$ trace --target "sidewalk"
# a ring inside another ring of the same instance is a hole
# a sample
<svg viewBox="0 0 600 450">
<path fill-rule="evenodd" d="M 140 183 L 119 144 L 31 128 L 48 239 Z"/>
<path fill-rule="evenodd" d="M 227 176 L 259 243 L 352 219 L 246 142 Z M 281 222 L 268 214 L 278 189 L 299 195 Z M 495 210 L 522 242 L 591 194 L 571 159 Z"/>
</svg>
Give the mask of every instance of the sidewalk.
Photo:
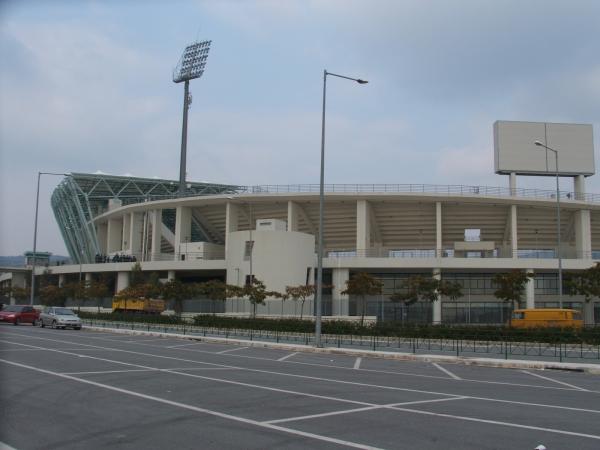
<svg viewBox="0 0 600 450">
<path fill-rule="evenodd" d="M 410 361 L 434 362 L 439 363 L 451 363 L 487 367 L 522 369 L 543 369 L 585 372 L 586 373 L 600 375 L 600 364 L 555 362 L 548 361 L 522 360 L 443 355 L 406 353 L 330 347 L 319 348 L 308 345 L 269 342 L 252 340 L 192 335 L 154 331 L 134 330 L 129 329 L 100 327 L 84 325 L 84 330 L 115 333 L 128 335 L 161 337 L 203 342 L 222 343 L 249 347 L 270 348 L 297 352 L 335 354 L 340 354 L 358 357 L 366 357 Z"/>
</svg>

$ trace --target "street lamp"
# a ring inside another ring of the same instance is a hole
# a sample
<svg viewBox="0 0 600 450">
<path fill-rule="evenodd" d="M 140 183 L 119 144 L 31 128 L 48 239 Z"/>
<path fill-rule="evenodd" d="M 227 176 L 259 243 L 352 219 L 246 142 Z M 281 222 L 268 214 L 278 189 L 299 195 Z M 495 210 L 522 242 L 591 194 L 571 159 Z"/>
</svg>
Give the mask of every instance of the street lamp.
<svg viewBox="0 0 600 450">
<path fill-rule="evenodd" d="M 557 224 L 557 244 L 558 266 L 558 290 L 559 306 L 562 310 L 563 305 L 562 300 L 562 268 L 561 245 L 561 230 L 560 207 L 559 175 L 558 150 L 549 147 L 538 140 L 533 143 L 537 146 L 542 147 L 554 153 L 555 157 L 556 190 L 557 210 L 556 208 Z"/>
<path fill-rule="evenodd" d="M 322 270 L 323 248 L 323 222 L 324 200 L 324 164 L 325 142 L 325 123 L 326 101 L 326 83 L 328 75 L 357 82 L 359 84 L 367 84 L 368 81 L 345 76 L 328 72 L 324 69 L 323 78 L 323 95 L 322 118 L 321 160 L 320 163 L 320 184 L 319 207 L 319 223 L 317 260 L 317 273 L 316 296 L 315 306 L 316 310 L 315 325 L 315 343 L 316 347 L 322 347 L 321 339 L 322 297 Z"/>
<path fill-rule="evenodd" d="M 30 305 L 34 305 L 35 279 L 36 260 L 37 240 L 37 231 L 38 217 L 39 201 L 40 181 L 41 175 L 66 176 L 72 176 L 69 174 L 60 173 L 42 172 L 38 172 L 37 183 L 36 203 L 35 212 L 34 228 L 33 245 L 33 259 L 31 275 L 31 280 Z"/>
</svg>

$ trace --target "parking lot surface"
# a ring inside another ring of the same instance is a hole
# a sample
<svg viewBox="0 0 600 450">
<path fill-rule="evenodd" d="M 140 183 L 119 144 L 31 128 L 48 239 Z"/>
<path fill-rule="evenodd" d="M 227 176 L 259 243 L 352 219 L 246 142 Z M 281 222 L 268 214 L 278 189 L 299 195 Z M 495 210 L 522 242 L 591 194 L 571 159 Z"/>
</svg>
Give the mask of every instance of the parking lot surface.
<svg viewBox="0 0 600 450">
<path fill-rule="evenodd" d="M 17 449 L 87 448 L 166 449 L 362 448 L 416 449 L 533 449 L 542 443 L 548 449 L 600 449 L 600 376 L 585 373 L 508 369 L 310 353 L 163 338 L 124 335 L 105 332 L 42 329 L 29 326 L 0 325 L 0 442 Z"/>
</svg>

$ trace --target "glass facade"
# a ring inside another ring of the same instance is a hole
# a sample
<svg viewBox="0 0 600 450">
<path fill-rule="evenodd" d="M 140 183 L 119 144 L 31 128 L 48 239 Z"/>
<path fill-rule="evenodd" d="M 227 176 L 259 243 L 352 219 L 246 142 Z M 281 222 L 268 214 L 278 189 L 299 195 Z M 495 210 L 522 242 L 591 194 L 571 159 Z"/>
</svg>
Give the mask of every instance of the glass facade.
<svg viewBox="0 0 600 450">
<path fill-rule="evenodd" d="M 503 324 L 508 321 L 511 311 L 511 306 L 504 302 L 442 302 L 442 323 L 453 324 Z"/>
</svg>

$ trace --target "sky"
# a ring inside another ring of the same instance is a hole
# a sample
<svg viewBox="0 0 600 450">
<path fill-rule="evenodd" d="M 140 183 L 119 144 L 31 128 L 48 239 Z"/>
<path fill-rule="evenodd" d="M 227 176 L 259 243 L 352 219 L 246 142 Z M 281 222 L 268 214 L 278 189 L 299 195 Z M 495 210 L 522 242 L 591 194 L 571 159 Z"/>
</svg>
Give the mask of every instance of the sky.
<svg viewBox="0 0 600 450">
<path fill-rule="evenodd" d="M 597 138 L 600 128 L 600 2 L 593 0 L 302 0 L 141 1 L 3 0 L 0 7 L 0 255 L 18 255 L 32 248 L 37 172 L 90 172 L 178 179 L 183 85 L 172 83 L 172 71 L 186 45 L 197 40 L 213 40 L 204 75 L 190 84 L 193 100 L 189 117 L 187 180 L 246 185 L 319 183 L 323 70 L 368 80 L 365 86 L 337 78 L 327 78 L 326 183 L 454 184 L 507 187 L 508 177 L 493 174 L 493 122 L 497 120 L 591 123 Z M 41 176 L 38 249 L 63 255 L 67 253 L 50 206 L 50 196 L 61 177 Z M 518 177 L 518 186 L 553 190 L 555 180 L 545 177 Z M 600 193 L 600 174 L 587 179 L 587 192 Z M 561 189 L 572 190 L 572 179 L 562 178 Z"/>
</svg>

